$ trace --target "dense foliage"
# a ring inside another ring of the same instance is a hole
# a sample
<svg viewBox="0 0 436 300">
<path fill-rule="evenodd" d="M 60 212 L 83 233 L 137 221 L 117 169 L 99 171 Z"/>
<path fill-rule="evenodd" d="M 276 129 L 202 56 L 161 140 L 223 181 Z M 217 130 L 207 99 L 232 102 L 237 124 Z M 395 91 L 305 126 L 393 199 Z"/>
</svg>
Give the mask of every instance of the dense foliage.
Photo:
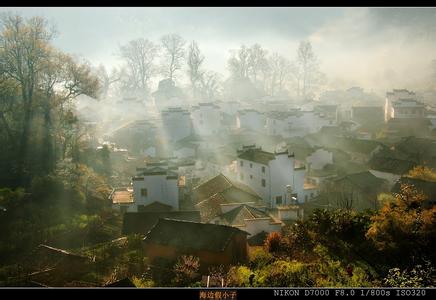
<svg viewBox="0 0 436 300">
<path fill-rule="evenodd" d="M 424 202 L 426 197 L 411 186 L 403 186 L 400 193 L 385 203 L 381 210 L 377 212 L 372 211 L 358 212 L 347 210 L 316 210 L 308 219 L 287 227 L 282 234 L 272 233 L 267 237 L 264 247 L 253 250 L 250 254 L 250 262 L 248 266 L 233 266 L 227 274 L 228 286 L 316 286 L 320 287 L 363 286 L 434 286 L 434 240 L 435 208 L 426 206 Z"/>
</svg>

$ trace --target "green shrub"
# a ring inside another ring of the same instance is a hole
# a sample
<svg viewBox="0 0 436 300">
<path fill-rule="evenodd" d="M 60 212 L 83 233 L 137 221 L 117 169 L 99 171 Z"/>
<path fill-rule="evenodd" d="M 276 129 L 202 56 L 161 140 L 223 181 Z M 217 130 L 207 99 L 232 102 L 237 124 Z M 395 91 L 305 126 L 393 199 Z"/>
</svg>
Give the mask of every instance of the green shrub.
<svg viewBox="0 0 436 300">
<path fill-rule="evenodd" d="M 251 251 L 249 257 L 250 261 L 249 261 L 251 270 L 252 269 L 260 269 L 266 266 L 272 262 L 274 258 L 271 254 L 264 249 L 259 247 L 260 248 L 256 248 Z"/>
<path fill-rule="evenodd" d="M 288 261 L 278 260 L 257 272 L 255 276 L 255 281 L 257 286 L 272 287 L 308 287 L 313 286 L 314 281 L 311 273 L 307 264 L 302 263 L 294 261 Z"/>
<path fill-rule="evenodd" d="M 250 276 L 252 273 L 250 269 L 245 266 L 234 266 L 229 269 L 229 270 L 227 274 L 227 284 L 228 286 L 237 287 L 249 287 L 250 285 Z"/>
<path fill-rule="evenodd" d="M 138 277 L 134 276 L 133 278 L 132 276 L 132 281 L 136 287 L 141 288 L 152 287 L 156 286 L 155 285 L 154 281 L 150 279 L 146 279 L 141 277 Z"/>
</svg>

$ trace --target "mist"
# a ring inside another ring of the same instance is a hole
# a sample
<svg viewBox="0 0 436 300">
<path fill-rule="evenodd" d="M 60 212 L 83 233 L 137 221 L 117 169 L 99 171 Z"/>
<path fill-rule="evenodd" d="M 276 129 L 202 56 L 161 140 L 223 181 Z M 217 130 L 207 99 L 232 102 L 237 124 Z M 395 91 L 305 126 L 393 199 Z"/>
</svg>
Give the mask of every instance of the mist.
<svg viewBox="0 0 436 300">
<path fill-rule="evenodd" d="M 319 58 L 321 69 L 328 77 L 325 89 L 342 89 L 354 86 L 359 86 L 382 93 L 389 88 L 404 87 L 411 89 L 426 89 L 432 71 L 430 65 L 434 58 L 435 36 L 432 30 L 436 25 L 435 16 L 436 10 L 431 8 L 221 8 L 0 8 L 0 11 L 15 11 L 27 16 L 39 15 L 47 18 L 57 29 L 59 33 L 54 43 L 63 50 L 81 56 L 96 65 L 103 64 L 109 69 L 121 64 L 117 53 L 119 45 L 124 44 L 130 40 L 143 37 L 157 42 L 163 34 L 176 33 L 182 36 L 186 41 L 196 40 L 206 58 L 204 63 L 206 67 L 221 74 L 225 77 L 229 75 L 227 63 L 231 50 L 237 49 L 243 44 L 247 46 L 258 43 L 271 53 L 276 52 L 291 60 L 294 58 L 300 40 L 311 40 L 315 52 Z"/>
</svg>

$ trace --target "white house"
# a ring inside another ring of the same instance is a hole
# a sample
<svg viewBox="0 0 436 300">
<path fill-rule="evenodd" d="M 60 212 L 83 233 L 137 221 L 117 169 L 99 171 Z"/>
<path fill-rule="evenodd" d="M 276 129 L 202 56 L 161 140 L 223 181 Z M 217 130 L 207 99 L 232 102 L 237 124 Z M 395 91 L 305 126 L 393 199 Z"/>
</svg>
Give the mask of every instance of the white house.
<svg viewBox="0 0 436 300">
<path fill-rule="evenodd" d="M 169 108 L 161 112 L 163 132 L 165 139 L 174 142 L 176 142 L 192 134 L 192 123 L 189 111 L 186 110 L 179 107 Z"/>
<path fill-rule="evenodd" d="M 403 119 L 416 118 L 424 118 L 426 110 L 425 108 L 425 104 L 421 103 L 414 92 L 411 92 L 405 89 L 398 90 L 394 89 L 393 92 L 386 92 L 385 113 L 385 122 L 393 118 Z"/>
<path fill-rule="evenodd" d="M 232 116 L 236 116 L 237 112 L 241 109 L 241 105 L 240 102 L 236 101 L 216 101 L 217 104 L 220 108 L 221 112 Z"/>
<path fill-rule="evenodd" d="M 179 198 L 178 175 L 170 168 L 166 164 L 160 163 L 149 164 L 149 167 L 143 168 L 137 168 L 137 176 L 132 178 L 133 186 L 133 193 L 134 203 L 137 208 L 141 206 L 145 207 L 156 202 L 162 204 L 171 206 L 173 210 L 179 210 Z"/>
<path fill-rule="evenodd" d="M 299 113 L 296 111 L 272 111 L 267 113 L 266 114 L 266 133 L 269 135 L 279 135 L 283 137 L 289 137 L 291 129 L 290 126 L 290 120 Z"/>
<path fill-rule="evenodd" d="M 305 167 L 296 167 L 295 156 L 287 151 L 271 153 L 262 150 L 253 145 L 251 146 L 243 146 L 242 150 L 238 150 L 237 167 L 237 180 L 249 186 L 262 197 L 263 201 L 271 208 L 294 203 L 294 199 L 303 203 L 305 195 L 310 191 L 304 189 Z M 310 192 L 315 193 L 312 189 Z"/>
<path fill-rule="evenodd" d="M 291 128 L 294 132 L 298 132 L 302 131 L 308 133 L 306 134 L 318 132 L 323 126 L 333 125 L 333 121 L 324 116 L 321 116 L 320 113 L 313 111 L 301 111 L 302 115 L 294 117 L 294 120 L 291 120 Z"/>
<path fill-rule="evenodd" d="M 433 111 L 428 111 L 427 115 L 427 119 L 429 120 L 431 125 L 430 126 L 431 128 L 429 129 L 434 130 L 436 129 L 436 110 L 431 110 Z"/>
<path fill-rule="evenodd" d="M 306 111 L 295 110 L 291 111 L 279 112 L 281 111 L 268 112 L 266 120 L 266 130 L 268 135 L 280 135 L 285 138 L 289 137 L 300 136 L 318 132 L 324 126 L 332 125 L 334 121 L 319 113 L 314 111 Z"/>
<path fill-rule="evenodd" d="M 264 114 L 252 109 L 242 109 L 244 110 L 239 110 L 236 117 L 236 127 L 239 129 L 247 129 L 259 132 L 263 132 L 264 131 L 265 123 L 265 119 Z"/>
<path fill-rule="evenodd" d="M 198 106 L 193 106 L 191 110 L 191 116 L 194 129 L 195 133 L 201 136 L 209 136 L 217 134 L 219 132 L 221 125 L 221 114 L 220 107 L 212 103 L 199 103 Z"/>
</svg>

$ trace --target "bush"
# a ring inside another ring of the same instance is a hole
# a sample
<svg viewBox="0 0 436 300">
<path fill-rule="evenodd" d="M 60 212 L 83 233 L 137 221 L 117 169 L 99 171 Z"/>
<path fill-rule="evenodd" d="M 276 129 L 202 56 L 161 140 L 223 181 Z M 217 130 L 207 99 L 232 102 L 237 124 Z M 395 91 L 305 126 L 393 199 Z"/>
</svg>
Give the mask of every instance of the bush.
<svg viewBox="0 0 436 300">
<path fill-rule="evenodd" d="M 48 175 L 46 176 L 36 177 L 32 180 L 31 187 L 32 198 L 39 201 L 50 200 L 63 194 L 64 188 L 63 182 L 52 176 Z"/>
<path fill-rule="evenodd" d="M 22 202 L 25 197 L 24 189 L 20 188 L 14 190 L 7 188 L 1 188 L 0 191 L 0 209 L 7 209 L 15 208 L 19 206 Z M 3 212 L 0 210 L 0 214 L 1 213 Z"/>
<path fill-rule="evenodd" d="M 314 282 L 312 275 L 307 264 L 302 263 L 294 261 L 291 262 L 287 261 L 279 260 L 261 270 L 257 273 L 255 277 L 255 281 L 257 286 L 269 287 L 309 287 L 313 286 Z"/>
<path fill-rule="evenodd" d="M 151 272 L 153 280 L 154 281 L 156 286 L 160 286 L 160 287 L 172 285 L 172 281 L 175 276 L 173 268 L 175 262 L 172 260 L 167 259 L 158 257 L 154 261 L 152 266 L 151 267 Z"/>
<path fill-rule="evenodd" d="M 415 266 L 412 270 L 406 270 L 408 269 L 402 271 L 398 268 L 394 268 L 390 269 L 388 274 L 384 280 L 384 284 L 389 287 L 433 287 L 434 285 L 433 278 L 435 270 L 429 261 L 425 266 L 419 265 Z"/>
<path fill-rule="evenodd" d="M 174 278 L 173 282 L 175 286 L 180 286 L 185 287 L 190 285 L 194 283 L 198 279 L 200 274 L 198 273 L 200 265 L 199 258 L 189 255 L 182 255 L 178 260 L 173 269 L 175 274 L 175 278 Z"/>
<path fill-rule="evenodd" d="M 250 275 L 252 275 L 252 273 L 250 269 L 244 266 L 235 266 L 231 267 L 227 274 L 227 279 L 226 281 L 228 286 L 235 287 L 249 287 L 250 285 Z"/>
<path fill-rule="evenodd" d="M 274 257 L 268 252 L 264 249 L 259 247 L 257 247 L 251 251 L 249 257 L 250 268 L 253 269 L 260 269 L 266 266 L 271 263 L 274 259 Z"/>
<path fill-rule="evenodd" d="M 132 276 L 132 281 L 136 287 L 140 288 L 153 287 L 154 287 L 155 284 L 153 280 L 140 277 L 138 277 L 134 276 L 133 278 Z"/>
<path fill-rule="evenodd" d="M 282 238 L 280 233 L 276 232 L 270 232 L 265 241 L 265 246 L 266 250 L 270 253 L 277 253 L 280 249 L 281 242 Z"/>
</svg>

